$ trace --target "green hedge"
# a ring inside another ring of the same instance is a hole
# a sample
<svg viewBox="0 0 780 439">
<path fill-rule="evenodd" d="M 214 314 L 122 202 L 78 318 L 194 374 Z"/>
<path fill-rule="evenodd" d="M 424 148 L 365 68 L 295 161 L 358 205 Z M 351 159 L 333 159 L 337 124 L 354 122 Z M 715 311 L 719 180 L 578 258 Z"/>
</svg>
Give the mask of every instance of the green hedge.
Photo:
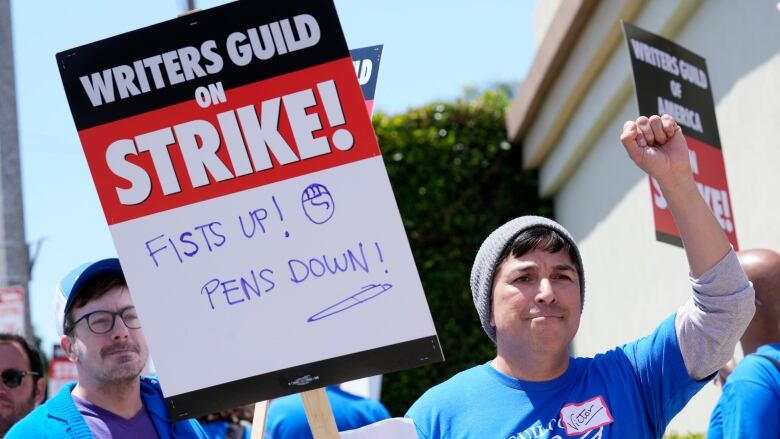
<svg viewBox="0 0 780 439">
<path fill-rule="evenodd" d="M 378 114 L 373 118 L 374 126 L 426 294 L 446 361 L 440 364 L 384 375 L 382 401 L 394 416 L 403 415 L 410 405 L 426 390 L 460 371 L 495 357 L 495 347 L 483 332 L 474 308 L 468 283 L 471 264 L 479 246 L 488 233 L 507 220 L 523 214 L 552 215 L 550 204 L 539 201 L 537 176 L 533 173 L 522 171 L 521 148 L 507 143 L 504 118 L 509 99 L 504 91 L 489 91 L 473 99 L 432 104 L 397 115 Z"/>
</svg>

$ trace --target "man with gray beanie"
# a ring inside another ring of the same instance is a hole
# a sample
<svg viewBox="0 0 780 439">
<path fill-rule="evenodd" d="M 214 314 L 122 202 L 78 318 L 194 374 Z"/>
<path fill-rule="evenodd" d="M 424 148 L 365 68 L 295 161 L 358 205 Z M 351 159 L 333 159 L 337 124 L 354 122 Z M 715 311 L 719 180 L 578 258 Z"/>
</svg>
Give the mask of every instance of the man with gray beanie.
<svg viewBox="0 0 780 439">
<path fill-rule="evenodd" d="M 590 358 L 570 358 L 568 348 L 577 331 L 584 302 L 585 281 L 582 261 L 575 241 L 562 226 L 544 217 L 520 217 L 499 227 L 482 243 L 472 269 L 471 286 L 475 305 L 487 335 L 496 343 L 497 355 L 493 360 L 462 372 L 426 392 L 406 413 L 413 419 L 421 438 L 593 438 L 661 438 L 669 421 L 730 357 L 735 345 L 754 313 L 754 293 L 718 221 L 702 198 L 693 179 L 686 140 L 671 115 L 653 116 L 626 122 L 620 140 L 636 165 L 658 181 L 680 232 L 689 264 L 693 297 L 649 335 Z"/>
</svg>

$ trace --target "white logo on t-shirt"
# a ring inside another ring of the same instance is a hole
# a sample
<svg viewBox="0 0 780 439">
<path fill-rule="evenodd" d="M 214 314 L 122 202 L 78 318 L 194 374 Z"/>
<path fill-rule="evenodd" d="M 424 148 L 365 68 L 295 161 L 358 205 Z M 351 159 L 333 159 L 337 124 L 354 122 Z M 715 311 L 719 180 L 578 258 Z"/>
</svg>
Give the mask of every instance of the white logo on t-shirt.
<svg viewBox="0 0 780 439">
<path fill-rule="evenodd" d="M 614 422 L 611 414 L 602 397 L 597 396 L 584 402 L 566 404 L 562 409 L 560 413 L 567 435 L 580 435 Z"/>
</svg>

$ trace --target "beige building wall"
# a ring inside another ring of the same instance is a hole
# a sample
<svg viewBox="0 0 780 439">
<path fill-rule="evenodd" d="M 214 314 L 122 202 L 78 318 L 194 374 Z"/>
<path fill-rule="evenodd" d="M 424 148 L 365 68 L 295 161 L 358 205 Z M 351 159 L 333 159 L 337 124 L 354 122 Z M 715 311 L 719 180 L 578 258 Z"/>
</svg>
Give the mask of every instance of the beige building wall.
<svg viewBox="0 0 780 439">
<path fill-rule="evenodd" d="M 535 45 L 538 47 L 543 39 L 547 29 L 554 16 L 556 11 L 560 4 L 561 0 L 544 0 L 540 1 L 537 1 L 533 14 L 533 32 Z"/>
<path fill-rule="evenodd" d="M 761 246 L 780 250 L 780 137 L 776 133 L 780 118 L 780 17 L 774 0 L 735 2 L 727 0 L 669 0 L 635 1 L 604 0 L 600 2 L 564 1 L 558 14 L 567 14 L 565 8 L 584 8 L 588 15 L 558 71 L 552 69 L 542 73 L 555 79 L 545 84 L 539 81 L 531 91 L 527 83 L 522 86 L 508 118 L 509 137 L 523 144 L 525 168 L 539 169 L 543 195 L 553 197 L 557 220 L 564 224 L 579 242 L 584 261 L 587 290 L 582 324 L 573 346 L 576 355 L 589 356 L 647 334 L 689 297 L 686 259 L 682 249 L 655 241 L 649 185 L 646 176 L 629 161 L 618 139 L 624 121 L 637 117 L 627 50 L 621 33 L 615 34 L 619 17 L 671 39 L 706 58 L 709 68 L 740 246 L 744 248 Z M 709 383 L 672 423 L 667 431 L 704 432 L 720 390 Z M 548 32 L 561 33 L 554 16 Z M 544 64 L 544 53 L 538 54 L 535 64 Z M 536 110 L 528 103 L 537 99 Z M 534 66 L 528 76 L 533 83 Z"/>
</svg>

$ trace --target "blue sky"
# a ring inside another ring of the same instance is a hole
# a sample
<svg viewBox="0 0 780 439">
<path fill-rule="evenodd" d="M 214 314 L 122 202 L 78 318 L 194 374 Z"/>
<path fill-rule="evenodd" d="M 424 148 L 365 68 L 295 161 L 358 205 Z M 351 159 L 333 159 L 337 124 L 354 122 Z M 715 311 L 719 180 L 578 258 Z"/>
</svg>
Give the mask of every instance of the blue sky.
<svg viewBox="0 0 780 439">
<path fill-rule="evenodd" d="M 62 275 L 81 263 L 112 256 L 116 254 L 72 120 L 55 61 L 55 54 L 60 51 L 173 18 L 184 8 L 184 0 L 137 0 L 131 1 L 81 0 L 77 2 L 12 0 L 12 12 L 19 135 L 21 153 L 26 239 L 32 246 L 41 241 L 30 284 L 33 325 L 48 356 L 57 339 L 53 315 L 54 288 Z M 442 0 L 374 2 L 335 0 L 349 48 L 384 44 L 374 110 L 395 113 L 436 100 L 458 97 L 466 86 L 483 87 L 499 81 L 522 81 L 535 54 L 531 16 L 537 0 L 488 0 L 462 3 Z M 205 9 L 227 2 L 198 0 L 197 7 Z"/>
</svg>

